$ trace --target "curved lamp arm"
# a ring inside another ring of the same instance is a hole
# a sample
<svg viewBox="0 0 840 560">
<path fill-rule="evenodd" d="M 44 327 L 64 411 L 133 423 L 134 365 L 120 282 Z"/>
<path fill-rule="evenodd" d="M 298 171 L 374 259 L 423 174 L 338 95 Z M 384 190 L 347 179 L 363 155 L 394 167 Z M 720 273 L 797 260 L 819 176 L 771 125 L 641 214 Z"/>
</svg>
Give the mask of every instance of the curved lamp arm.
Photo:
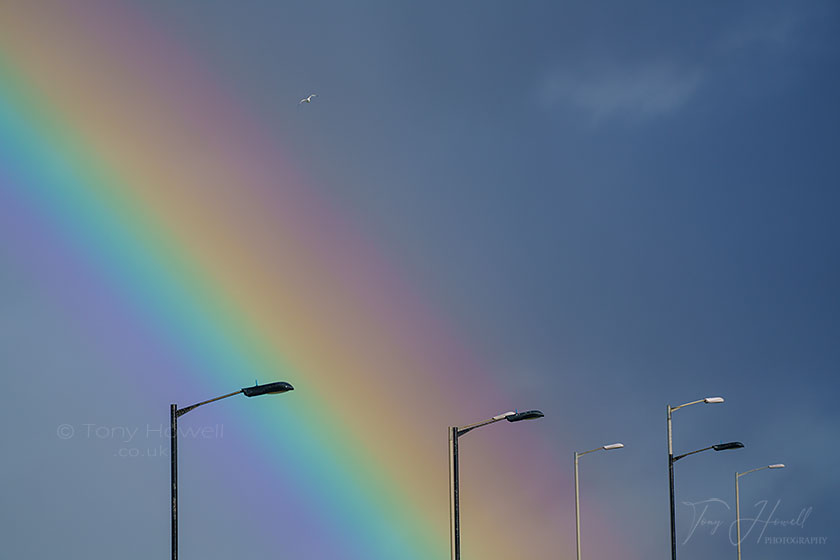
<svg viewBox="0 0 840 560">
<path fill-rule="evenodd" d="M 277 394 L 286 392 L 294 389 L 292 385 L 286 382 L 276 382 L 272 383 L 243 388 L 237 391 L 228 394 L 204 401 L 176 410 L 176 418 L 200 406 L 242 393 L 249 397 L 257 396 L 267 394 Z"/>
<path fill-rule="evenodd" d="M 716 451 L 720 451 L 732 449 L 736 449 L 743 448 L 744 444 L 740 442 L 727 442 L 729 443 L 718 444 L 673 457 L 672 461 L 675 462 L 680 459 L 693 454 L 712 449 Z"/>
</svg>

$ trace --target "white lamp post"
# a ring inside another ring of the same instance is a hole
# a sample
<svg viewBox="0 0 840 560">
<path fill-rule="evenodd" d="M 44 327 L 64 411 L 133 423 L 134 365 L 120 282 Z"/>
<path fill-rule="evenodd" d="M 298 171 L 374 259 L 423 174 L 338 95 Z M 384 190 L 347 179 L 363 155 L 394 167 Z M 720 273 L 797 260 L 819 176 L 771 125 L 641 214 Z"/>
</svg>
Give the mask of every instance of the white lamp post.
<svg viewBox="0 0 840 560">
<path fill-rule="evenodd" d="M 624 448 L 624 443 L 614 443 L 583 452 L 579 453 L 575 451 L 574 458 L 575 492 L 576 524 L 576 540 L 577 560 L 581 560 L 580 518 L 579 497 L 579 486 L 578 467 L 579 457 L 592 452 L 603 450 L 610 450 Z"/>
<path fill-rule="evenodd" d="M 739 479 L 740 477 L 750 473 L 765 469 L 774 469 L 785 468 L 785 464 L 773 464 L 757 468 L 741 473 L 736 473 L 735 479 L 736 495 L 736 514 L 737 536 L 737 552 L 738 560 L 741 560 L 741 543 L 740 520 L 739 489 Z"/>
</svg>

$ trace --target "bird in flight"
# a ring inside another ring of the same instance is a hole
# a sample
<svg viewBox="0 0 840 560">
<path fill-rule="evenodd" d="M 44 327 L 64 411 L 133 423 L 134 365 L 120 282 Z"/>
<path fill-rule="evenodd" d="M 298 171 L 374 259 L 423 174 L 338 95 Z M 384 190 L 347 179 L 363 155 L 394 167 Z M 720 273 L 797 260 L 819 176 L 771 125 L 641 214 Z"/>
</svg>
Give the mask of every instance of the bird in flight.
<svg viewBox="0 0 840 560">
<path fill-rule="evenodd" d="M 300 100 L 299 104 L 306 103 L 311 103 L 313 97 L 315 97 L 318 95 L 313 93 L 306 97 Z"/>
</svg>

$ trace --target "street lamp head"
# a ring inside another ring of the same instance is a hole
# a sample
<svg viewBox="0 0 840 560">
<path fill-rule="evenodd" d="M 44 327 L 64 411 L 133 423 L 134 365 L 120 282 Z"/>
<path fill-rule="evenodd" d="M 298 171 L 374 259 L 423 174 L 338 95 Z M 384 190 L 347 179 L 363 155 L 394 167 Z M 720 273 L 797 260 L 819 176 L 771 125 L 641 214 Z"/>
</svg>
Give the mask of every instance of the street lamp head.
<svg viewBox="0 0 840 560">
<path fill-rule="evenodd" d="M 603 446 L 603 450 L 608 450 L 619 449 L 624 447 L 624 443 L 613 443 L 615 444 L 611 444 Z"/>
<path fill-rule="evenodd" d="M 275 382 L 272 383 L 243 388 L 242 391 L 247 397 L 251 397 L 268 394 L 278 394 L 290 391 L 294 389 L 292 385 L 286 382 Z"/>
<path fill-rule="evenodd" d="M 704 398 L 704 403 L 708 404 L 717 403 L 723 403 L 725 398 L 721 397 L 706 397 L 708 398 Z"/>
<path fill-rule="evenodd" d="M 719 451 L 726 450 L 743 448 L 744 444 L 740 442 L 729 442 L 727 443 L 719 444 L 712 446 L 715 451 Z"/>
<path fill-rule="evenodd" d="M 514 422 L 522 420 L 536 419 L 544 417 L 544 415 L 541 411 L 537 410 L 529 410 L 531 411 L 519 412 L 505 416 L 505 419 L 510 422 Z"/>
<path fill-rule="evenodd" d="M 771 464 L 773 465 L 769 465 L 768 468 L 772 469 L 785 468 L 785 465 L 783 464 Z"/>
</svg>

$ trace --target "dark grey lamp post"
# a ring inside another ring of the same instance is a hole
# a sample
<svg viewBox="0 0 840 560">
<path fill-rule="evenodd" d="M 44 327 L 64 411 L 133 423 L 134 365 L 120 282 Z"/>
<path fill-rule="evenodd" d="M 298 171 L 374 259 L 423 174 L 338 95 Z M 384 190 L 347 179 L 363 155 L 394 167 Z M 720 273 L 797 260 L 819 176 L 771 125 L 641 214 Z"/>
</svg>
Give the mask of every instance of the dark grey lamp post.
<svg viewBox="0 0 840 560">
<path fill-rule="evenodd" d="M 235 392 L 218 397 L 179 409 L 176 404 L 170 404 L 171 435 L 170 433 L 171 451 L 171 539 L 172 560 L 177 560 L 178 554 L 178 527 L 177 504 L 177 421 L 178 417 L 200 406 L 242 393 L 247 397 L 251 397 L 268 394 L 278 394 L 293 390 L 292 385 L 286 382 L 277 382 L 239 389 Z"/>
<path fill-rule="evenodd" d="M 451 560 L 460 560 L 459 500 L 458 451 L 458 438 L 473 429 L 503 420 L 514 422 L 523 420 L 543 418 L 544 414 L 537 409 L 524 412 L 507 412 L 483 421 L 461 427 L 449 427 L 449 455 L 450 477 L 450 528 Z"/>
<path fill-rule="evenodd" d="M 673 466 L 675 462 L 687 456 L 712 449 L 718 451 L 743 448 L 744 444 L 740 442 L 728 442 L 714 445 L 676 456 L 669 455 L 670 490 L 671 510 L 671 536 L 672 560 L 676 560 L 676 543 L 675 520 L 675 492 L 674 485 Z"/>
</svg>

